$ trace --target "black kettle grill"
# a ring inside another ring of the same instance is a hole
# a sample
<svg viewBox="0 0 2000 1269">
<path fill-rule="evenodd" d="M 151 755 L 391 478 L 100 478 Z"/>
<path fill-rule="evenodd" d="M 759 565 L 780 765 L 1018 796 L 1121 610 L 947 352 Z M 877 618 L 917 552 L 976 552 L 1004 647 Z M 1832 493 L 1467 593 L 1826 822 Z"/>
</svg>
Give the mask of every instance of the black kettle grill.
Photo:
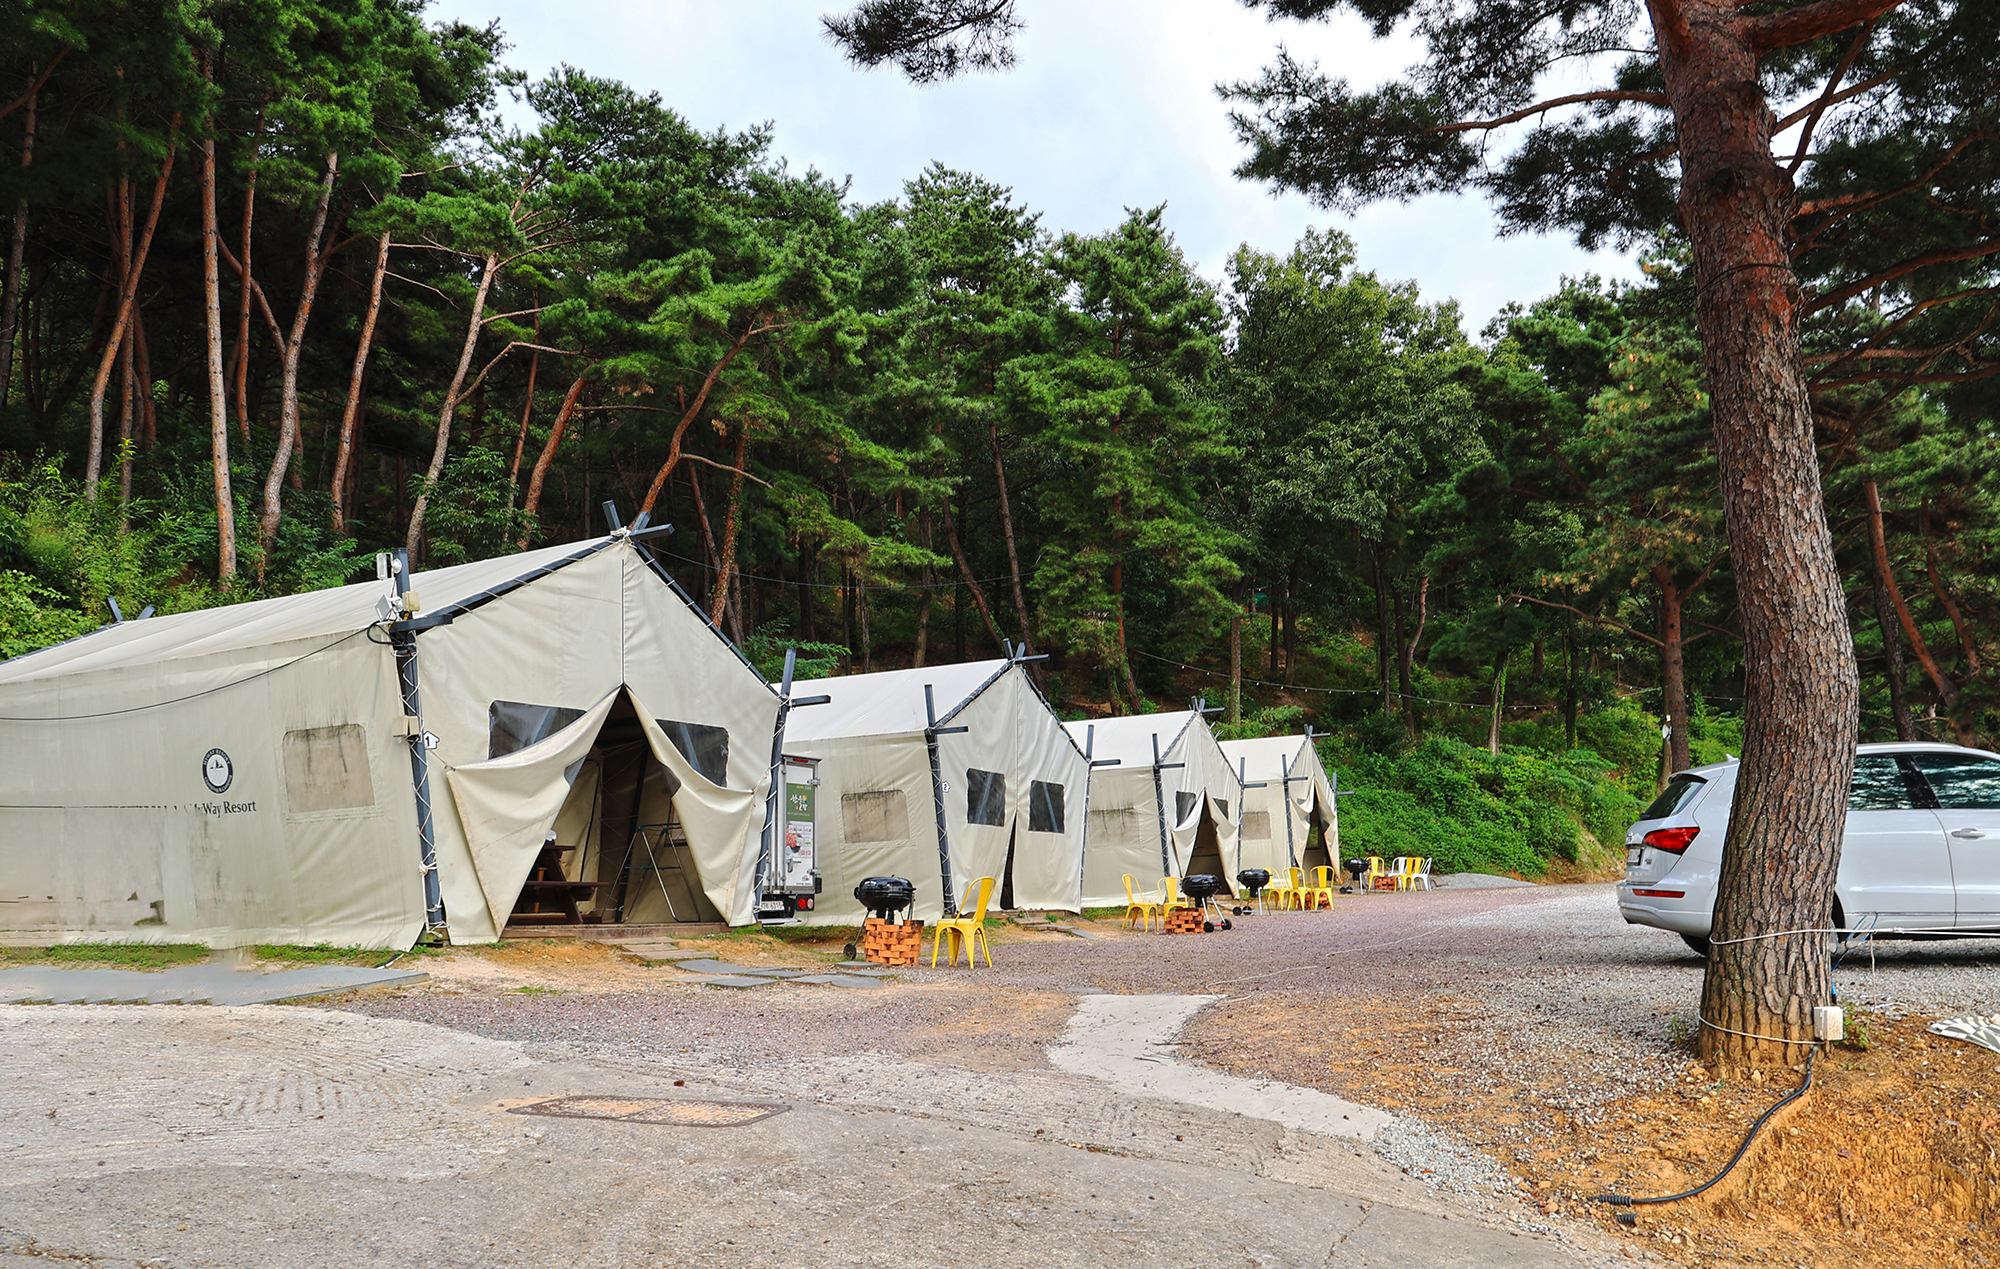
<svg viewBox="0 0 2000 1269">
<path fill-rule="evenodd" d="M 1351 876 L 1350 890 L 1359 890 L 1363 888 L 1363 879 L 1368 869 L 1368 861 L 1364 858 L 1352 858 L 1344 861 L 1345 868 Z"/>
<path fill-rule="evenodd" d="M 1227 894 L 1227 885 L 1221 877 L 1211 874 L 1193 874 L 1182 878 L 1181 889 L 1183 894 L 1199 908 L 1209 912 L 1217 894 Z M 1218 927 L 1226 930 L 1232 928 L 1232 922 L 1225 917 L 1218 922 L 1205 920 L 1203 928 L 1210 933 Z M 1219 916 L 1219 908 L 1214 911 Z"/>
<path fill-rule="evenodd" d="M 914 904 L 915 886 L 910 880 L 894 876 L 878 876 L 864 879 L 853 891 L 855 899 L 875 916 L 884 920 L 894 920 L 896 912 L 908 909 Z"/>
<path fill-rule="evenodd" d="M 1248 892 L 1244 897 L 1253 900 L 1257 898 L 1261 889 L 1269 884 L 1271 873 L 1266 869 L 1244 869 L 1237 874 L 1236 879 Z"/>
</svg>

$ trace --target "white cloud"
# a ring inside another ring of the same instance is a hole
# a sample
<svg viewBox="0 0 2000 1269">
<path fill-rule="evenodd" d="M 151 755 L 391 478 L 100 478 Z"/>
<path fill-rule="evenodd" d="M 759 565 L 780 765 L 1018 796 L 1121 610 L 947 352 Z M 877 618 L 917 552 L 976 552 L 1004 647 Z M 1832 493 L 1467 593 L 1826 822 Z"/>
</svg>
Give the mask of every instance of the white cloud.
<svg viewBox="0 0 2000 1269">
<path fill-rule="evenodd" d="M 1416 279 L 1427 299 L 1458 298 L 1473 334 L 1507 300 L 1531 301 L 1554 290 L 1562 273 L 1632 276 L 1631 264 L 1616 253 L 1585 253 L 1562 237 L 1496 237 L 1494 217 L 1478 195 L 1429 197 L 1410 205 L 1378 205 L 1353 217 L 1317 210 L 1296 194 L 1277 197 L 1230 174 L 1243 156 L 1213 86 L 1255 75 L 1280 43 L 1360 84 L 1377 83 L 1416 58 L 1416 48 L 1403 40 L 1372 41 L 1356 20 L 1324 25 L 1269 24 L 1231 0 L 1027 0 L 1015 71 L 920 89 L 890 70 L 854 70 L 821 34 L 818 17 L 843 0 L 571 0 L 557 5 L 520 0 L 440 0 L 430 14 L 482 23 L 497 16 L 513 45 L 507 61 L 536 76 L 563 62 L 661 94 L 666 103 L 703 129 L 773 122 L 776 153 L 836 177 L 852 176 L 854 197 L 872 201 L 891 197 L 933 159 L 1007 185 L 1054 230 L 1100 231 L 1116 224 L 1125 208 L 1168 204 L 1168 222 L 1189 257 L 1212 278 L 1239 243 L 1281 253 L 1310 225 L 1342 228 L 1357 240 L 1361 266 L 1391 280 Z"/>
</svg>

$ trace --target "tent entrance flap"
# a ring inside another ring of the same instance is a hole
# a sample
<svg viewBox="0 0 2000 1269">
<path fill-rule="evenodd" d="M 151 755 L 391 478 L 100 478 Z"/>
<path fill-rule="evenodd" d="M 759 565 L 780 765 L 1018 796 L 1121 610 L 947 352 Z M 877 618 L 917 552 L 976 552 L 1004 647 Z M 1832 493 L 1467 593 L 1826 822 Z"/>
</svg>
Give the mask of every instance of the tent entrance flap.
<svg viewBox="0 0 2000 1269">
<path fill-rule="evenodd" d="M 1223 879 L 1226 893 L 1234 894 L 1236 882 L 1225 866 L 1215 819 L 1210 810 L 1205 805 L 1202 810 L 1200 824 L 1196 830 L 1184 875 L 1211 875 Z"/>
<path fill-rule="evenodd" d="M 451 787 L 494 925 L 661 923 L 718 923 L 726 919 L 710 892 L 735 884 L 735 877 L 706 877 L 701 842 L 690 837 L 740 838 L 741 808 L 754 795 L 710 784 L 678 750 L 658 722 L 643 714 L 622 687 L 554 733 L 509 754 L 449 771 Z"/>
</svg>

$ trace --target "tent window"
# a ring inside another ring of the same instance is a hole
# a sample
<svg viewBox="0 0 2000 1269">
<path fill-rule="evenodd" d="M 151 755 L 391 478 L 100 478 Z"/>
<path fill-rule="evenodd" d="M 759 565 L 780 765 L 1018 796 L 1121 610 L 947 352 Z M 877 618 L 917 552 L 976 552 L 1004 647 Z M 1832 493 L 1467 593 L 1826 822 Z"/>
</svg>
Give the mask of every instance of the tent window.
<svg viewBox="0 0 2000 1269">
<path fill-rule="evenodd" d="M 1247 840 L 1268 840 L 1272 837 L 1269 812 L 1245 812 L 1242 822 L 1241 834 Z"/>
<path fill-rule="evenodd" d="M 1223 799 L 1216 800 L 1219 811 L 1220 818 L 1225 821 L 1229 818 L 1230 812 L 1230 806 L 1228 801 Z"/>
<path fill-rule="evenodd" d="M 583 710 L 496 700 L 489 705 L 489 761 L 529 747 L 554 734 L 582 716 Z"/>
<path fill-rule="evenodd" d="M 879 842 L 903 840 L 909 837 L 905 795 L 901 789 L 843 794 L 841 804 L 844 838 L 851 843 Z"/>
<path fill-rule="evenodd" d="M 282 743 L 289 813 L 294 814 L 373 806 L 374 799 L 364 732 L 357 724 L 344 725 L 286 732 Z"/>
<path fill-rule="evenodd" d="M 1198 796 L 1190 792 L 1177 792 L 1176 797 L 1176 825 L 1186 824 L 1198 805 Z"/>
<path fill-rule="evenodd" d="M 1056 783 L 1035 781 L 1031 785 L 1029 831 L 1034 832 L 1050 832 L 1059 833 L 1064 831 L 1064 786 Z"/>
<path fill-rule="evenodd" d="M 1005 776 L 1001 773 L 967 769 L 967 818 L 969 823 L 1002 827 L 1005 822 Z"/>
<path fill-rule="evenodd" d="M 678 753 L 708 780 L 718 786 L 726 786 L 729 751 L 729 738 L 726 728 L 716 726 L 655 719 Z"/>
</svg>

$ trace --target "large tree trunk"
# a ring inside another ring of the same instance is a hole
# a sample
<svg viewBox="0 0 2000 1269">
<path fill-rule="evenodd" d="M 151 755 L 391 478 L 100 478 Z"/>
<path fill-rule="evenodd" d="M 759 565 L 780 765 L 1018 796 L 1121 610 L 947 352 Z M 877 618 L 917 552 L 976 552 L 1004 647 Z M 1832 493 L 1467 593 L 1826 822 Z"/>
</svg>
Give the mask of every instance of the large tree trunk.
<svg viewBox="0 0 2000 1269">
<path fill-rule="evenodd" d="M 213 137 L 204 140 L 201 179 L 203 273 L 213 490 L 218 530 L 218 579 L 226 589 L 237 574 L 235 520 L 229 458 L 228 418 L 222 349 L 215 149 Z"/>
<path fill-rule="evenodd" d="M 333 529 L 344 533 L 349 477 L 352 466 L 366 368 L 380 311 L 391 237 L 385 230 L 378 241 L 369 299 L 361 329 L 340 425 L 335 466 L 330 485 Z"/>
<path fill-rule="evenodd" d="M 1890 698 L 1892 716 L 1898 741 L 1914 741 L 1918 738 L 1907 695 L 1906 671 L 1902 638 L 1895 614 L 1890 603 L 1880 557 L 1872 557 L 1871 562 L 1872 593 L 1876 616 L 1884 647 L 1885 671 Z"/>
<path fill-rule="evenodd" d="M 321 247 L 338 170 L 338 153 L 329 153 L 307 245 L 302 289 L 291 327 L 286 337 L 281 365 L 280 429 L 272 463 L 264 485 L 256 570 L 261 583 L 282 518 L 283 483 L 300 440 L 298 390 L 299 362 L 317 290 L 332 252 L 332 244 L 323 252 Z"/>
<path fill-rule="evenodd" d="M 1370 540 L 1368 545 L 1377 609 L 1376 643 L 1378 658 L 1378 678 L 1381 713 L 1386 717 L 1393 715 L 1395 708 L 1392 698 L 1392 676 L 1397 639 L 1392 624 L 1391 606 L 1385 568 L 1382 559 L 1382 544 Z"/>
<path fill-rule="evenodd" d="M 532 351 L 521 417 L 509 471 L 510 507 L 514 493 L 518 488 L 519 471 L 524 455 L 530 420 L 532 416 L 539 365 L 541 313 L 537 291 L 532 302 L 535 307 L 532 341 L 536 346 Z"/>
<path fill-rule="evenodd" d="M 1427 600 L 1430 577 L 1425 574 L 1420 580 L 1415 597 L 1416 623 L 1406 639 L 1402 639 L 1398 652 L 1398 684 L 1401 695 L 1406 734 L 1414 740 L 1420 730 L 1420 716 L 1414 692 L 1413 668 L 1414 654 L 1423 636 L 1427 622 Z M 1404 623 L 1400 610 L 1396 619 L 1399 633 Z"/>
<path fill-rule="evenodd" d="M 448 450 L 452 420 L 483 325 L 484 309 L 498 265 L 498 252 L 489 252 L 483 259 L 480 279 L 474 298 L 460 357 L 442 404 L 432 458 L 427 469 L 423 487 L 411 512 L 405 547 L 413 559 L 418 557 L 423 531 L 423 523 L 430 499 L 442 474 Z"/>
<path fill-rule="evenodd" d="M 989 438 L 996 477 L 999 509 L 1009 564 L 1013 595 L 1018 617 L 1021 649 L 1024 654 L 1029 648 L 1030 613 L 1025 601 L 1021 569 L 1018 556 L 1007 482 L 997 430 L 997 423 L 989 422 Z"/>
<path fill-rule="evenodd" d="M 1789 177 L 1771 156 L 1773 114 L 1760 87 L 1758 50 L 1749 43 L 1737 0 L 1648 0 L 1681 155 L 1680 218 L 1691 239 L 1699 324 L 1710 391 L 1724 507 L 1741 605 L 1748 704 L 1741 767 L 1725 847 L 1701 1009 L 1701 1054 L 1729 1066 L 1797 1062 L 1812 1043 L 1811 1010 L 1829 999 L 1829 968 L 1821 929 L 1828 924 L 1856 743 L 1858 692 L 1842 586 L 1825 517 L 1799 338 L 1801 291 L 1788 262 L 1788 228 L 1796 201 Z"/>
<path fill-rule="evenodd" d="M 1004 646 L 1005 640 L 998 629 L 988 602 L 973 573 L 961 544 L 955 517 L 947 505 L 945 518 L 951 551 L 985 625 L 997 645 Z"/>
<path fill-rule="evenodd" d="M 1242 665 L 1242 629 L 1245 618 L 1245 609 L 1254 594 L 1247 579 L 1239 580 L 1237 602 L 1231 615 L 1229 641 L 1230 657 L 1230 691 L 1225 723 L 1233 725 L 1241 722 Z"/>
<path fill-rule="evenodd" d="M 1651 571 L 1661 599 L 1660 634 L 1662 661 L 1663 721 L 1669 729 L 1667 749 L 1669 774 L 1687 769 L 1692 764 L 1688 731 L 1684 660 L 1684 594 L 1678 587 L 1671 568 L 1663 564 L 1654 566 Z"/>
<path fill-rule="evenodd" d="M 573 382 L 555 419 L 532 473 L 523 506 L 524 528 L 518 543 L 520 549 L 526 550 L 533 529 L 545 480 L 568 422 L 575 410 L 586 383 L 590 367 L 586 368 Z"/>
<path fill-rule="evenodd" d="M 4 282 L 4 288 L 0 288 L 0 407 L 4 407 L 9 399 L 14 360 L 14 350 L 22 264 L 24 256 L 29 216 L 29 202 L 23 195 L 17 201 L 14 211 Z M 30 68 L 38 76 L 26 99 L 21 167 L 31 167 L 36 134 L 38 92 L 40 87 L 39 68 Z"/>
<path fill-rule="evenodd" d="M 87 498 L 94 502 L 97 495 L 97 484 L 102 472 L 104 429 L 103 407 L 114 364 L 117 360 L 130 323 L 138 286 L 159 219 L 176 152 L 176 146 L 170 142 L 161 170 L 156 180 L 152 203 L 145 228 L 134 248 L 121 286 L 117 311 L 99 363 L 90 398 L 89 425 L 90 429 L 85 478 Z M 173 126 L 177 128 L 180 117 L 176 114 Z"/>
<path fill-rule="evenodd" d="M 747 422 L 739 424 L 735 454 L 735 471 L 731 482 L 717 574 L 718 587 L 711 598 L 710 622 L 720 628 L 729 599 L 735 588 L 734 574 L 742 516 L 742 496 L 744 484 L 744 466 L 747 458 L 748 426 Z M 740 643 L 744 632 L 738 627 L 734 636 Z"/>
<path fill-rule="evenodd" d="M 265 122 L 264 108 L 260 107 L 249 151 L 243 204 L 239 230 L 240 258 L 237 267 L 240 277 L 239 313 L 231 378 L 239 430 L 246 447 L 246 459 L 251 438 L 251 424 L 247 388 L 252 303 L 255 287 L 252 269 L 252 228 L 259 168 L 258 161 Z"/>
</svg>

